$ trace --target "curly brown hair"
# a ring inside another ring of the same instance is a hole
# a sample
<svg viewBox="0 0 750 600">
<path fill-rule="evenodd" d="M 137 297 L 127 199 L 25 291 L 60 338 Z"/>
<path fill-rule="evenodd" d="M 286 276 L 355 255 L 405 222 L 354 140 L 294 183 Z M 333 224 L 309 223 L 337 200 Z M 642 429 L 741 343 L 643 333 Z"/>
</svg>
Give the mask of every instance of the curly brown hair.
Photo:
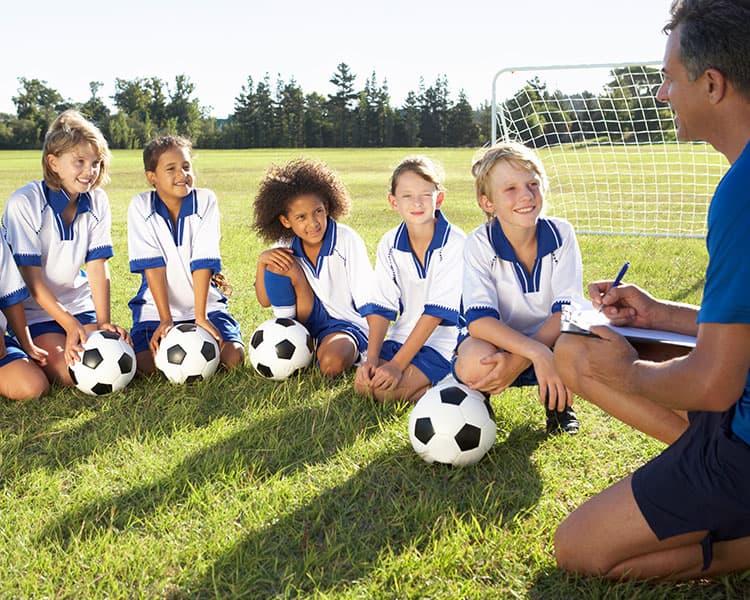
<svg viewBox="0 0 750 600">
<path fill-rule="evenodd" d="M 294 237 L 293 233 L 282 225 L 279 217 L 287 214 L 290 203 L 299 195 L 312 194 L 321 199 L 329 216 L 335 220 L 349 213 L 351 201 L 348 191 L 336 174 L 329 166 L 320 161 L 302 158 L 294 160 L 283 166 L 275 166 L 270 167 L 260 185 L 254 201 L 254 227 L 258 234 L 267 241 L 289 240 Z"/>
</svg>

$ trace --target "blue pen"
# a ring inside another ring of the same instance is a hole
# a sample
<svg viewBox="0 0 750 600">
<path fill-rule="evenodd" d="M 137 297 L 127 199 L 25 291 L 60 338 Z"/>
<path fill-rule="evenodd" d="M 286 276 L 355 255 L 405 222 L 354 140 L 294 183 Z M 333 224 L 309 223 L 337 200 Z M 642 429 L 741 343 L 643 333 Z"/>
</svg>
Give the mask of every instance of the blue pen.
<svg viewBox="0 0 750 600">
<path fill-rule="evenodd" d="M 628 269 L 630 264 L 629 261 L 626 261 L 620 270 L 615 278 L 611 287 L 613 288 L 618 286 L 621 282 Z M 604 309 L 604 304 L 601 304 L 599 310 L 600 313 Z"/>
</svg>

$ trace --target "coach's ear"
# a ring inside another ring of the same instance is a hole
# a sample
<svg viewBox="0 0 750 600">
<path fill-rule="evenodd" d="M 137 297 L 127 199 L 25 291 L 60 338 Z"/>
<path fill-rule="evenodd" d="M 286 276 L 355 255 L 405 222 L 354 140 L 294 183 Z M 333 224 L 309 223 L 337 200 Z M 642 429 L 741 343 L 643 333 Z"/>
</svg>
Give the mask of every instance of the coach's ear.
<svg viewBox="0 0 750 600">
<path fill-rule="evenodd" d="M 712 68 L 708 68 L 704 73 L 706 80 L 708 99 L 712 104 L 716 104 L 722 100 L 726 93 L 727 81 L 724 75 L 718 69 Z"/>
</svg>

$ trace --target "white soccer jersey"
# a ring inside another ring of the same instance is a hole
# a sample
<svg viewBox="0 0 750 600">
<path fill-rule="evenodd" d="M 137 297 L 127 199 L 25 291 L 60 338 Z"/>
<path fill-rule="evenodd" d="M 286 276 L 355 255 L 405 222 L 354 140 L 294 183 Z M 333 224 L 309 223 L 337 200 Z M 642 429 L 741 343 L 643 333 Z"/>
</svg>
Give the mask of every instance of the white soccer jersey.
<svg viewBox="0 0 750 600">
<path fill-rule="evenodd" d="M 51 189 L 42 181 L 33 181 L 13 193 L 6 204 L 2 220 L 3 235 L 11 249 L 15 262 L 20 266 L 39 266 L 42 270 L 43 281 L 62 306 L 73 315 L 94 309 L 87 277 L 81 266 L 92 260 L 112 258 L 111 219 L 109 203 L 105 192 L 99 188 L 79 195 L 76 215 L 70 225 L 64 224 L 61 214 L 70 201 L 64 190 L 56 191 Z M 32 324 L 50 320 L 50 316 L 30 297 L 24 301 L 27 323 Z"/>
<path fill-rule="evenodd" d="M 488 316 L 496 318 L 527 336 L 532 336 L 552 313 L 560 311 L 565 304 L 579 304 L 583 302 L 582 287 L 582 260 L 573 228 L 566 220 L 558 218 L 540 218 L 537 223 L 537 256 L 531 273 L 519 262 L 497 219 L 479 226 L 467 236 L 464 254 L 463 303 L 467 325 L 477 319 Z"/>
<path fill-rule="evenodd" d="M 293 255 L 301 267 L 314 293 L 332 318 L 345 320 L 355 324 L 364 332 L 368 331 L 367 323 L 357 310 L 369 300 L 373 277 L 373 271 L 364 242 L 353 229 L 328 217 L 326 231 L 315 266 L 305 256 L 300 238 L 296 237 L 285 244 L 293 250 Z"/>
<path fill-rule="evenodd" d="M 159 314 L 152 294 L 147 285 L 145 269 L 166 267 L 166 272 L 170 310 L 174 321 L 195 319 L 194 294 L 192 272 L 199 269 L 211 269 L 213 274 L 222 270 L 219 247 L 220 237 L 220 224 L 217 198 L 211 190 L 203 188 L 194 188 L 183 200 L 176 224 L 173 223 L 166 206 L 155 191 L 142 192 L 133 197 L 128 210 L 128 241 L 130 271 L 142 275 L 140 288 L 129 304 L 132 311 L 134 325 L 143 321 L 160 321 Z M 207 307 L 207 312 L 226 309 L 227 298 L 212 284 L 209 288 Z"/>
<path fill-rule="evenodd" d="M 461 280 L 463 269 L 464 232 L 449 223 L 439 211 L 433 238 L 426 253 L 424 267 L 419 261 L 410 246 L 407 229 L 404 223 L 386 233 L 381 239 L 378 246 L 375 271 L 376 283 L 372 300 L 362 310 L 363 315 L 377 314 L 392 321 L 386 338 L 403 344 L 423 314 L 441 318 L 441 322 L 424 344 L 439 352 L 446 360 L 450 360 L 456 345 L 461 299 Z"/>
<path fill-rule="evenodd" d="M 29 293 L 13 259 L 9 248 L 4 241 L 0 238 L 0 311 L 16 304 L 25 300 L 29 297 Z M 4 314 L 0 312 L 0 326 L 7 334 L 7 321 Z"/>
</svg>

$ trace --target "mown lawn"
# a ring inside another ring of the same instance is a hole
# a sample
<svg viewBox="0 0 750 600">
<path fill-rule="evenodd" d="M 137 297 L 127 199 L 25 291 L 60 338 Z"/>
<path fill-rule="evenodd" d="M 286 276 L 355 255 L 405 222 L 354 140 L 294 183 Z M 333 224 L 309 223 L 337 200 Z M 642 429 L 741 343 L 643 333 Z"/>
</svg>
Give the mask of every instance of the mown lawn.
<svg viewBox="0 0 750 600">
<path fill-rule="evenodd" d="M 492 398 L 498 422 L 498 440 L 485 458 L 473 467 L 458 469 L 423 463 L 411 449 L 406 430 L 409 406 L 376 404 L 352 394 L 352 375 L 328 383 L 313 371 L 278 385 L 263 379 L 247 367 L 188 387 L 173 386 L 157 378 L 137 380 L 122 392 L 96 399 L 73 390 L 57 389 L 45 399 L 24 403 L 0 402 L 0 596 L 46 598 L 252 598 L 287 597 L 364 598 L 750 598 L 750 574 L 691 584 L 622 584 L 565 576 L 554 567 L 551 538 L 558 523 L 578 504 L 639 466 L 662 447 L 579 401 L 582 430 L 578 437 L 545 437 L 543 412 L 531 389 L 513 390 Z M 397 221 L 384 200 L 390 171 L 409 150 L 196 151 L 198 184 L 215 189 L 221 201 L 225 271 L 236 289 L 230 305 L 246 337 L 270 314 L 256 304 L 252 290 L 257 255 L 264 247 L 251 228 L 253 193 L 267 165 L 304 154 L 324 159 L 338 170 L 354 197 L 353 214 L 344 221 L 362 233 L 372 257 L 380 235 Z M 673 300 L 700 302 L 706 258 L 703 240 L 582 235 L 585 280 L 613 276 L 625 258 L 632 263 L 627 279 Z M 114 156 L 112 181 L 107 187 L 114 214 L 113 311 L 117 322 L 130 326 L 127 303 L 139 283 L 128 271 L 125 215 L 130 196 L 146 188 L 138 153 L 119 151 Z M 444 212 L 467 232 L 483 220 L 473 198 L 469 167 L 472 150 L 425 150 L 446 168 L 448 192 Z M 0 194 L 5 196 L 40 173 L 38 152 L 0 152 Z"/>
</svg>

